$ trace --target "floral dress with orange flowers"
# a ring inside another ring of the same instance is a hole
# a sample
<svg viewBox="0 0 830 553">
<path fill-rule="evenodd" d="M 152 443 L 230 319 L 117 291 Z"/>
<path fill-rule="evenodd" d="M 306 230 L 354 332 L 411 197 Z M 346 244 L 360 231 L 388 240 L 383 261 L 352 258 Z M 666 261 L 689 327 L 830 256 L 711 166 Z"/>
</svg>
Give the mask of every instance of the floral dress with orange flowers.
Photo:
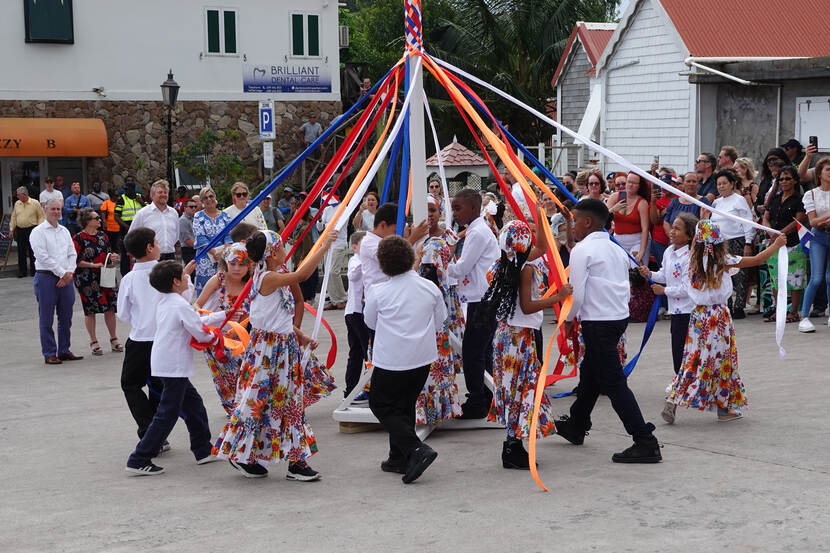
<svg viewBox="0 0 830 553">
<path fill-rule="evenodd" d="M 738 372 L 738 359 L 733 324 L 727 303 L 732 294 L 732 283 L 727 271 L 723 273 L 720 288 L 706 288 L 690 269 L 690 280 L 689 295 L 696 305 L 691 314 L 688 333 L 684 348 L 682 365 L 670 388 L 668 401 L 677 405 L 703 410 L 715 410 L 719 408 L 737 412 L 747 406 L 745 387 Z M 739 256 L 726 255 L 726 265 L 735 265 L 741 261 Z"/>
<path fill-rule="evenodd" d="M 318 451 L 316 440 L 305 415 L 305 408 L 334 388 L 332 376 L 319 374 L 325 367 L 312 358 L 304 369 L 301 362 L 302 355 L 292 324 L 295 306 L 293 297 L 288 287 L 279 288 L 267 296 L 261 296 L 258 292 L 266 271 L 255 273 L 251 293 L 251 319 L 252 329 L 249 344 L 244 354 L 237 385 L 234 410 L 215 443 L 213 453 L 219 457 L 241 463 L 266 465 L 286 459 L 290 462 L 305 460 Z"/>
<path fill-rule="evenodd" d="M 458 299 L 457 293 L 453 296 L 447 283 L 446 268 L 453 254 L 445 239 L 441 237 L 434 237 L 427 240 L 422 247 L 423 252 L 422 263 L 434 267 L 439 286 L 445 301 L 449 316 L 444 322 L 443 327 L 436 330 L 438 357 L 431 365 L 428 377 L 423 389 L 416 402 L 416 424 L 433 425 L 460 416 L 462 412 L 459 399 L 459 394 L 455 378 L 460 358 L 453 350 L 449 335 L 460 328 L 463 333 L 464 318 L 459 305 L 453 305 Z M 455 323 L 455 330 L 451 327 Z"/>
<path fill-rule="evenodd" d="M 505 425 L 508 438 L 523 439 L 529 438 L 537 383 L 541 369 L 534 334 L 534 329 L 526 326 L 513 326 L 510 319 L 498 321 L 493 341 L 493 377 L 495 389 L 488 420 Z M 544 394 L 541 401 L 537 437 L 548 436 L 555 432 L 554 419 L 548 399 Z M 545 290 L 542 271 L 534 263 L 526 263 L 534 269 L 530 296 L 535 300 L 540 300 Z M 517 296 L 515 310 L 515 314 L 522 313 Z M 491 273 L 487 279 L 492 281 Z"/>
</svg>

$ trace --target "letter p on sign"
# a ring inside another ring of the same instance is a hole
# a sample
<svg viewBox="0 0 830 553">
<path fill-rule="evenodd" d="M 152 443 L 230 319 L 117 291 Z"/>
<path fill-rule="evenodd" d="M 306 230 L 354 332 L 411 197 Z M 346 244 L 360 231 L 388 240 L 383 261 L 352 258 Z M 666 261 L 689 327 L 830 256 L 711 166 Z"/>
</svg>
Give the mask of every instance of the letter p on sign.
<svg viewBox="0 0 830 553">
<path fill-rule="evenodd" d="M 273 140 L 275 137 L 273 101 L 269 100 L 259 102 L 259 121 L 260 131 L 259 135 L 261 140 Z"/>
</svg>

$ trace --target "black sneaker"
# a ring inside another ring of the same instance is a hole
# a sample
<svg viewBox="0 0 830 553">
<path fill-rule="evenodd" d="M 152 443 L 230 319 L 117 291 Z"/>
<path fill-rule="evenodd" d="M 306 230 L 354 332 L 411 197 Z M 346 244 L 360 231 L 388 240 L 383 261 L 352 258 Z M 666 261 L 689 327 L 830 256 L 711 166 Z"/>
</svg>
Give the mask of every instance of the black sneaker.
<svg viewBox="0 0 830 553">
<path fill-rule="evenodd" d="M 622 452 L 613 454 L 612 461 L 618 463 L 659 463 L 662 459 L 659 442 L 655 439 L 653 444 L 634 444 Z"/>
<path fill-rule="evenodd" d="M 458 418 L 464 420 L 485 419 L 489 412 L 489 403 L 485 405 L 475 405 L 465 402 L 461 405 L 462 413 Z"/>
<path fill-rule="evenodd" d="M 746 314 L 744 310 L 743 309 L 739 309 L 735 308 L 732 314 L 732 316 L 733 320 L 744 319 L 746 318 Z"/>
<path fill-rule="evenodd" d="M 151 462 L 146 465 L 142 467 L 131 467 L 127 466 L 125 470 L 129 473 L 129 476 L 148 476 L 156 475 L 164 473 L 164 468 L 157 466 Z"/>
<path fill-rule="evenodd" d="M 503 468 L 510 469 L 529 470 L 529 458 L 528 453 L 525 449 L 521 440 L 506 440 L 503 444 L 502 458 Z"/>
<path fill-rule="evenodd" d="M 382 461 L 380 467 L 383 472 L 405 474 L 406 470 L 405 464 L 403 460 L 392 460 L 391 458 L 384 461 Z"/>
<path fill-rule="evenodd" d="M 574 445 L 581 445 L 584 443 L 584 439 L 588 434 L 588 432 L 584 430 L 578 430 L 572 420 L 567 416 L 562 416 L 561 418 L 555 421 L 555 432 Z"/>
<path fill-rule="evenodd" d="M 318 472 L 314 470 L 304 461 L 300 461 L 295 463 L 289 463 L 288 472 L 285 479 L 305 482 L 318 480 L 322 477 Z"/>
<path fill-rule="evenodd" d="M 403 483 L 407 484 L 412 482 L 421 476 L 421 475 L 438 456 L 436 452 L 426 444 L 422 444 L 410 453 L 407 465 L 406 471 L 402 477 Z"/>
<path fill-rule="evenodd" d="M 268 476 L 268 470 L 258 463 L 248 464 L 234 461 L 230 461 L 232 466 L 240 471 L 245 478 L 263 478 Z"/>
</svg>

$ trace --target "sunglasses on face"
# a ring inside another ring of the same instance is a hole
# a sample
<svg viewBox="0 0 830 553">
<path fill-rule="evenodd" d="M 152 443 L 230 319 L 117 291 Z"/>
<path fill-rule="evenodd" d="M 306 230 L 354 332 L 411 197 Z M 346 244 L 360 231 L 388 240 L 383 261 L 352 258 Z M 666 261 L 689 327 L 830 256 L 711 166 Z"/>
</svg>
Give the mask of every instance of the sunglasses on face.
<svg viewBox="0 0 830 553">
<path fill-rule="evenodd" d="M 794 179 L 790 177 L 779 177 L 779 179 L 777 179 L 781 182 L 788 181 L 794 181 Z"/>
<path fill-rule="evenodd" d="M 234 194 L 236 198 L 243 198 L 248 196 L 248 193 L 246 192 L 238 192 Z"/>
<path fill-rule="evenodd" d="M 698 159 L 697 161 L 696 159 L 696 163 L 705 163 L 709 161 L 706 159 Z"/>
<path fill-rule="evenodd" d="M 207 195 L 206 194 L 203 198 L 203 200 L 206 200 L 215 199 L 215 195 L 211 194 Z"/>
</svg>

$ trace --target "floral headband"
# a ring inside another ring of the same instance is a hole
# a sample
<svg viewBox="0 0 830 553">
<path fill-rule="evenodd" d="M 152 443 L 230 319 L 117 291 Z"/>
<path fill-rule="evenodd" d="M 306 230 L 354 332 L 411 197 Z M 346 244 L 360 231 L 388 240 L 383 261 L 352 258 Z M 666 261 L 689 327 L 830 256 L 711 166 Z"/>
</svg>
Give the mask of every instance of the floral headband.
<svg viewBox="0 0 830 553">
<path fill-rule="evenodd" d="M 435 196 L 431 194 L 427 194 L 427 200 L 428 204 L 431 204 L 436 206 L 439 210 L 439 212 L 443 212 L 443 207 L 441 201 L 438 200 Z"/>
<path fill-rule="evenodd" d="M 723 243 L 724 240 L 721 234 L 721 230 L 718 224 L 709 219 L 704 219 L 697 222 L 694 240 L 697 243 L 701 243 L 709 245 L 713 245 Z"/>
<path fill-rule="evenodd" d="M 233 262 L 244 265 L 249 265 L 251 262 L 247 252 L 246 246 L 242 242 L 237 242 L 225 246 L 222 253 L 222 258 L 227 265 Z"/>
<path fill-rule="evenodd" d="M 525 223 L 519 220 L 512 220 L 503 227 L 499 235 L 499 246 L 506 255 L 509 260 L 514 260 L 517 253 L 524 253 L 528 251 L 532 244 L 532 234 L 529 226 Z"/>
<path fill-rule="evenodd" d="M 263 256 L 263 260 L 269 257 L 273 257 L 282 247 L 283 243 L 280 237 L 276 232 L 269 230 L 260 230 L 260 232 L 264 234 L 266 238 L 266 248 Z"/>
</svg>

